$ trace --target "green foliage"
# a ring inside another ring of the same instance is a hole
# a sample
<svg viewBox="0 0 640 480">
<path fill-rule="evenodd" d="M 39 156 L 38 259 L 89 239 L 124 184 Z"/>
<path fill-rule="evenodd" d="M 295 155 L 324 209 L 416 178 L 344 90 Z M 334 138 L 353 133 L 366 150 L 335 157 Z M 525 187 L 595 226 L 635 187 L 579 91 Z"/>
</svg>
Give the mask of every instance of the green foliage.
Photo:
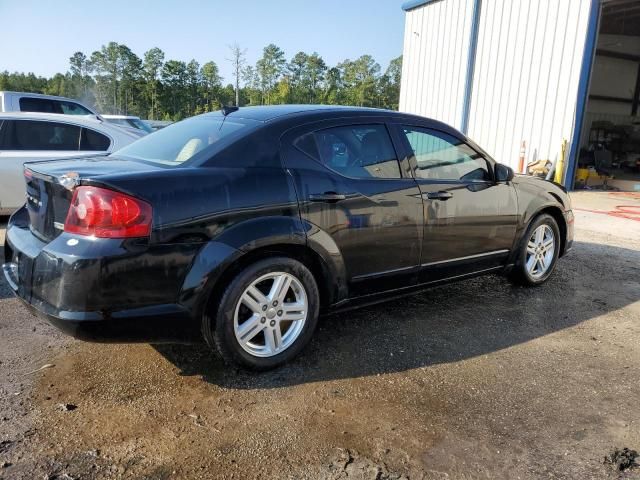
<svg viewBox="0 0 640 480">
<path fill-rule="evenodd" d="M 280 48 L 273 44 L 270 44 L 263 49 L 263 55 L 256 64 L 256 69 L 259 79 L 259 83 L 263 100 L 265 104 L 277 103 L 272 101 L 279 97 L 274 90 L 280 78 L 285 71 L 286 63 L 285 54 Z M 273 96 L 274 92 L 277 95 Z"/>
<path fill-rule="evenodd" d="M 76 98 L 104 113 L 130 114 L 152 119 L 177 120 L 196 114 L 216 110 L 223 104 L 256 105 L 291 103 L 314 103 L 339 104 L 398 109 L 402 56 L 393 59 L 382 75 L 380 65 L 369 55 L 364 55 L 355 60 L 346 60 L 333 67 L 328 66 L 318 53 L 297 52 L 287 63 L 284 51 L 274 44 L 267 45 L 255 65 L 246 65 L 245 52 L 237 43 L 230 46 L 234 84 L 224 86 L 217 63 L 209 61 L 200 66 L 197 61 L 165 60 L 164 52 L 158 48 L 152 48 L 139 57 L 125 45 L 111 42 L 89 56 L 78 50 L 69 59 L 69 72 L 56 74 L 51 78 L 38 77 L 32 73 L 0 72 L 0 90 L 9 90 L 44 93 Z"/>
</svg>

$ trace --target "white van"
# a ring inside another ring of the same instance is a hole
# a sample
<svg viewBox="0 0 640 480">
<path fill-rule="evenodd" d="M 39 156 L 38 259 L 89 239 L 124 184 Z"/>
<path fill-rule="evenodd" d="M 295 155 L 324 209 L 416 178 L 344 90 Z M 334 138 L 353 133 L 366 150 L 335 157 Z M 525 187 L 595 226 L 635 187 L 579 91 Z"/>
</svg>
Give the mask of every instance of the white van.
<svg viewBox="0 0 640 480">
<path fill-rule="evenodd" d="M 23 92 L 0 91 L 0 112 L 32 112 L 51 113 L 73 115 L 98 115 L 95 111 L 75 100 L 64 97 Z"/>
</svg>

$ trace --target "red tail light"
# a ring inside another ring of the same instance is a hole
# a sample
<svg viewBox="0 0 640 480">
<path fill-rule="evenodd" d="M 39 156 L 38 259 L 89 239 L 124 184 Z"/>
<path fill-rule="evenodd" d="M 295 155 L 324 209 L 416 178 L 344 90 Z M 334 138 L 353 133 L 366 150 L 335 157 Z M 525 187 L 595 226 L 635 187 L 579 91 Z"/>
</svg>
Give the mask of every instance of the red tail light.
<svg viewBox="0 0 640 480">
<path fill-rule="evenodd" d="M 80 186 L 75 189 L 64 227 L 65 232 L 104 238 L 120 238 L 143 237 L 150 235 L 152 219 L 152 207 L 147 203 L 125 194 L 106 189 L 89 186 Z"/>
</svg>

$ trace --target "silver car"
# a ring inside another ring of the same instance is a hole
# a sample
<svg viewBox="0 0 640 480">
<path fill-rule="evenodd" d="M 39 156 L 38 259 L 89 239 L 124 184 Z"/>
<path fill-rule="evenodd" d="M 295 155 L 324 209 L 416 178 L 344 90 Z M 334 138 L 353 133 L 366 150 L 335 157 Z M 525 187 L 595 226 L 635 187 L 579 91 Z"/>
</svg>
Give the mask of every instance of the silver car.
<svg viewBox="0 0 640 480">
<path fill-rule="evenodd" d="M 79 157 L 91 155 L 102 152 L 106 154 L 119 149 L 140 138 L 144 133 L 137 134 L 134 130 L 121 128 L 103 121 L 99 117 L 42 113 L 19 112 L 0 113 L 0 215 L 10 214 L 25 203 L 25 184 L 23 176 L 23 166 L 25 162 L 58 158 Z"/>
</svg>

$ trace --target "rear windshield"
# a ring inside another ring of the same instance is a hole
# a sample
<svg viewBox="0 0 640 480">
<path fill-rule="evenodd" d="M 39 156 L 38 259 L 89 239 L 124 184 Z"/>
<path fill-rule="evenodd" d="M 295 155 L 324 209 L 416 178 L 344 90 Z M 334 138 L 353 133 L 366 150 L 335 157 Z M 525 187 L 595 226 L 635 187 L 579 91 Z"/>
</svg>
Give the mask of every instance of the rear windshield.
<svg viewBox="0 0 640 480">
<path fill-rule="evenodd" d="M 248 120 L 209 114 L 205 114 L 178 122 L 142 138 L 116 152 L 112 156 L 164 164 L 170 166 L 178 166 L 190 161 L 204 158 L 208 158 L 222 147 L 243 136 L 250 131 L 256 122 Z"/>
</svg>

